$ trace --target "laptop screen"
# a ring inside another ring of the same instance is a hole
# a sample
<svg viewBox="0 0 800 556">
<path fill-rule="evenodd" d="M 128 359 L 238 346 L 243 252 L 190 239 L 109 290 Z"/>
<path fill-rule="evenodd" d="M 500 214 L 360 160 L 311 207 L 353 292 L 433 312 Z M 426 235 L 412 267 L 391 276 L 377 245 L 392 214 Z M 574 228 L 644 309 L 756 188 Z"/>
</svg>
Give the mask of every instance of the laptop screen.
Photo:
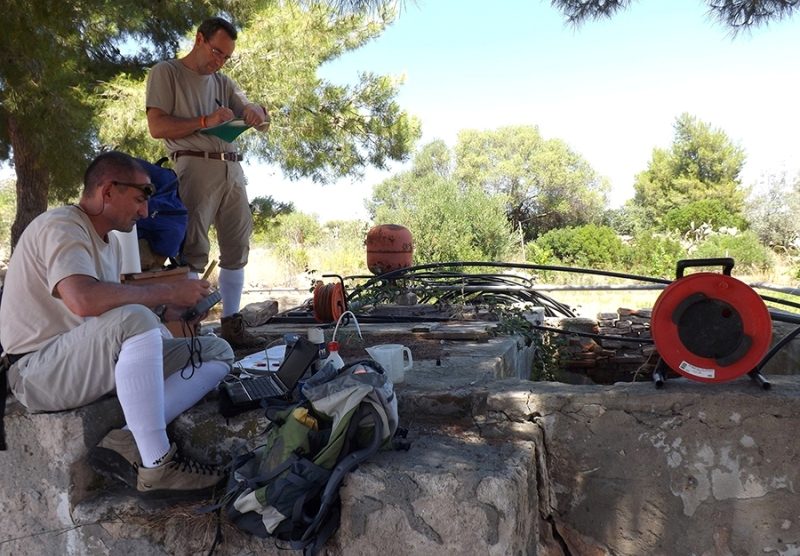
<svg viewBox="0 0 800 556">
<path fill-rule="evenodd" d="M 285 356 L 283 361 L 277 371 L 275 378 L 279 380 L 285 387 L 287 392 L 293 389 L 311 363 L 318 357 L 319 347 L 301 336 L 288 351 Z"/>
</svg>

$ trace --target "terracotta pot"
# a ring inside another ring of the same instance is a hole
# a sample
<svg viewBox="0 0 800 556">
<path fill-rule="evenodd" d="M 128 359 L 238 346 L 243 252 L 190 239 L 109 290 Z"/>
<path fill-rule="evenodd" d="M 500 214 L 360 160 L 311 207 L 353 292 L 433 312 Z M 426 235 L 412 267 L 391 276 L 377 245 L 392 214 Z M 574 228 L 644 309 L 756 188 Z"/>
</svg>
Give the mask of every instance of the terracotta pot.
<svg viewBox="0 0 800 556">
<path fill-rule="evenodd" d="M 365 242 L 367 253 L 367 267 L 372 273 L 379 275 L 394 270 L 411 266 L 413 259 L 413 241 L 411 233 L 408 229 L 399 225 L 387 224 L 373 227 L 367 234 Z"/>
</svg>

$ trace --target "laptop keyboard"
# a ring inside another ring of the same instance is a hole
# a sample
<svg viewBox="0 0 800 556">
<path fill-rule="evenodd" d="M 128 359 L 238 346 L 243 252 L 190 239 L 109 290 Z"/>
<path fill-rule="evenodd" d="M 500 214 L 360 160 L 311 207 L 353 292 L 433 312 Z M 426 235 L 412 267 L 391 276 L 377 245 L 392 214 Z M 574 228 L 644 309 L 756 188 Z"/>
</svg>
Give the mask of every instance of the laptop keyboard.
<svg viewBox="0 0 800 556">
<path fill-rule="evenodd" d="M 285 392 L 276 386 L 271 379 L 271 376 L 240 380 L 233 382 L 223 383 L 222 386 L 226 392 L 231 402 L 235 405 L 247 405 L 251 402 L 272 397 L 281 397 L 285 395 Z"/>
<path fill-rule="evenodd" d="M 272 376 L 266 377 L 258 377 L 242 381 L 242 384 L 251 399 L 259 399 L 269 397 L 280 396 L 285 393 L 273 383 Z"/>
</svg>

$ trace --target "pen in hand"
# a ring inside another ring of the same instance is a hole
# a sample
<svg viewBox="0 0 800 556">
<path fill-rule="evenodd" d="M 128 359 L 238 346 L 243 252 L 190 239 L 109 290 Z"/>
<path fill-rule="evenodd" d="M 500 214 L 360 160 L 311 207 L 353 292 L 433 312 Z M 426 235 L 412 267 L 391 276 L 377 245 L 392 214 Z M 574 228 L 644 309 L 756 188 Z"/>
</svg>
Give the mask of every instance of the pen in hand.
<svg viewBox="0 0 800 556">
<path fill-rule="evenodd" d="M 215 101 L 218 106 L 218 107 L 222 107 L 222 104 L 219 99 L 215 99 Z"/>
</svg>

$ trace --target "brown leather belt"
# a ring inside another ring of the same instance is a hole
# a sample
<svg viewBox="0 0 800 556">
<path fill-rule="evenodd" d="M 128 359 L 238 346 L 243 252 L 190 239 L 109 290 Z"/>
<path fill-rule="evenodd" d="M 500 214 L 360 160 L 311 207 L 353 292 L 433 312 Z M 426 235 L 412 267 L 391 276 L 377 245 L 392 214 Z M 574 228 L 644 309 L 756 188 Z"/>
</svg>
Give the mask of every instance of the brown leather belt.
<svg viewBox="0 0 800 556">
<path fill-rule="evenodd" d="M 173 160 L 183 156 L 189 156 L 209 159 L 235 162 L 239 162 L 243 161 L 243 157 L 234 152 L 209 152 L 185 150 L 179 150 L 174 152 L 170 155 Z"/>
</svg>

